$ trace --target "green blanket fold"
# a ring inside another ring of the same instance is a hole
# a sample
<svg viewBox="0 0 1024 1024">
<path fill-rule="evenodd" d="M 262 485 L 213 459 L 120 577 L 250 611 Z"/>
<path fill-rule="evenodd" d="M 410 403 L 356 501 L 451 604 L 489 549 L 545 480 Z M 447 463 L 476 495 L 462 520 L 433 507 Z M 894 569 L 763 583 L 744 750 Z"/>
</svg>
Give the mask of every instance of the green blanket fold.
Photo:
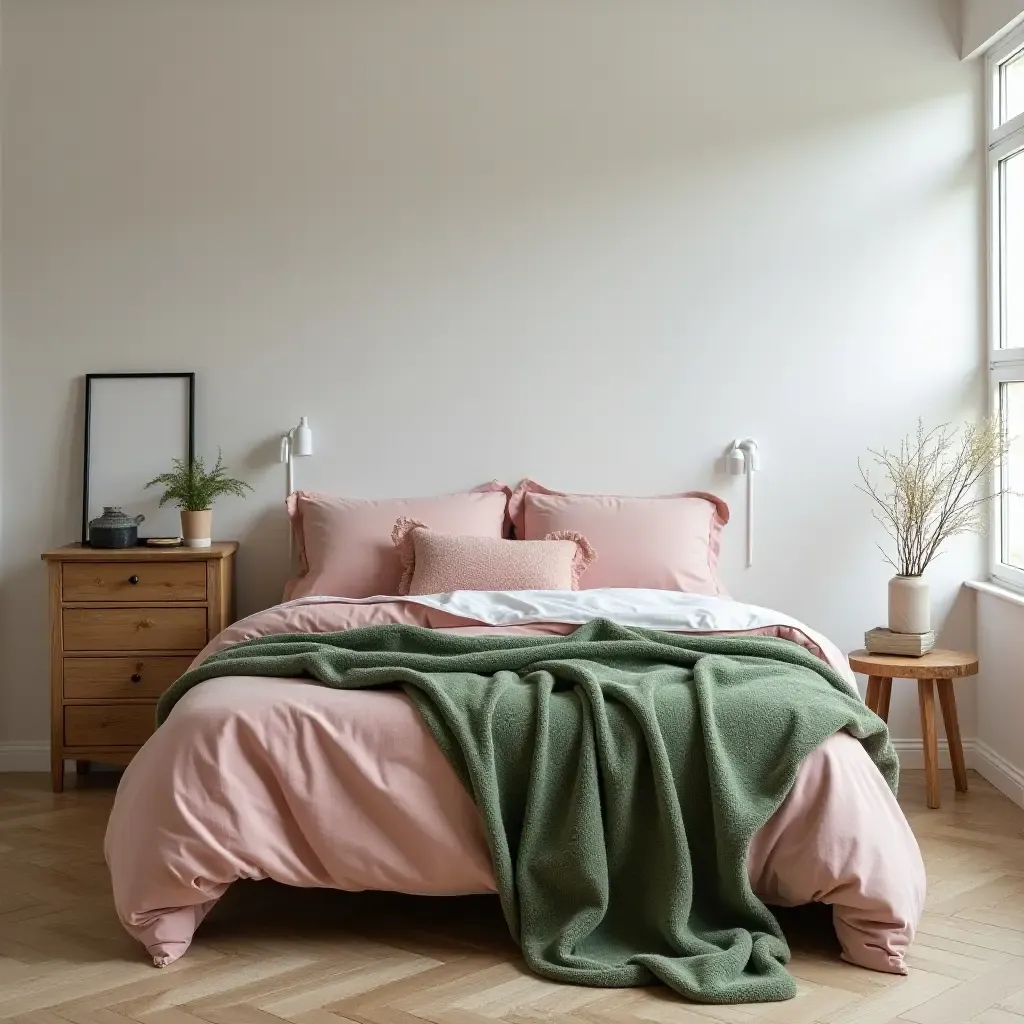
<svg viewBox="0 0 1024 1024">
<path fill-rule="evenodd" d="M 751 892 L 745 865 L 749 843 L 788 795 L 802 760 L 828 737 L 844 728 L 859 739 L 895 792 L 898 764 L 885 728 L 832 669 L 795 644 L 773 639 L 674 635 L 594 620 L 565 637 L 458 636 L 405 625 L 377 626 L 331 634 L 270 636 L 239 644 L 211 657 L 175 682 L 158 702 L 159 723 L 188 689 L 215 676 L 235 675 L 306 677 L 337 689 L 401 686 L 412 700 L 482 811 L 504 914 L 530 968 L 551 979 L 585 986 L 634 986 L 660 980 L 694 1001 L 720 1003 L 779 1000 L 795 996 L 795 983 L 784 967 L 790 953 L 774 916 Z"/>
</svg>

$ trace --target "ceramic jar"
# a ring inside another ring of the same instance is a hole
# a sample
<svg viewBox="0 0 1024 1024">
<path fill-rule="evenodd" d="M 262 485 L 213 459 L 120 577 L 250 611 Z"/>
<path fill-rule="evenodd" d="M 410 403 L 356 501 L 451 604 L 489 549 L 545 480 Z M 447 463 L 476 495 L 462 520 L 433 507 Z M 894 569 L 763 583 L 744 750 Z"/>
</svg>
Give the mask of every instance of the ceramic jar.
<svg viewBox="0 0 1024 1024">
<path fill-rule="evenodd" d="M 894 632 L 919 634 L 930 631 L 930 597 L 928 584 L 922 576 L 903 576 L 897 575 L 890 580 L 888 586 L 888 628 Z"/>
<path fill-rule="evenodd" d="M 141 514 L 134 517 L 127 516 L 119 506 L 103 506 L 103 515 L 89 522 L 89 545 L 96 548 L 124 548 L 136 546 L 138 542 L 138 525 L 146 518 Z"/>
</svg>

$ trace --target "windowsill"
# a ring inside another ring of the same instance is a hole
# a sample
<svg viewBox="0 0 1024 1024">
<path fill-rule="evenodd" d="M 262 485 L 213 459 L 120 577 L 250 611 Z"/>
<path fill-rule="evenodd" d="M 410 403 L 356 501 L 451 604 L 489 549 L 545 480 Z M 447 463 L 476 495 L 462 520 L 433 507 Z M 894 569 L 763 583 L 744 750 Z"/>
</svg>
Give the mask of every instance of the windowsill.
<svg viewBox="0 0 1024 1024">
<path fill-rule="evenodd" d="M 1024 607 L 1024 592 L 1018 591 L 1001 583 L 990 581 L 964 581 L 966 586 L 979 592 L 994 596 L 1016 605 Z"/>
</svg>

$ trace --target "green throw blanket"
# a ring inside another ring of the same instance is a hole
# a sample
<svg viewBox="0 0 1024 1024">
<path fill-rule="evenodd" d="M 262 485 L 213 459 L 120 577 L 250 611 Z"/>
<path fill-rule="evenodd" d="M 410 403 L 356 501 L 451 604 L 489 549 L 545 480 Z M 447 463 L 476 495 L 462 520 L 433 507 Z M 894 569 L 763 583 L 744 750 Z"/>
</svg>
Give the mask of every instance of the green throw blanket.
<svg viewBox="0 0 1024 1024">
<path fill-rule="evenodd" d="M 556 981 L 595 986 L 636 986 L 660 980 L 693 1000 L 718 1003 L 779 1000 L 795 996 L 795 983 L 784 967 L 790 953 L 776 920 L 750 889 L 745 861 L 751 839 L 783 803 L 803 759 L 831 735 L 845 728 L 860 740 L 894 791 L 899 767 L 884 724 L 865 707 L 836 672 L 793 642 L 771 639 L 673 635 L 594 620 L 565 637 L 458 636 L 405 625 L 376 626 L 330 634 L 269 636 L 240 644 L 214 655 L 176 681 L 158 702 L 160 723 L 187 690 L 210 677 L 233 675 L 307 677 L 337 689 L 401 686 L 416 705 L 482 812 L 502 905 L 510 929 L 532 970 Z"/>
</svg>

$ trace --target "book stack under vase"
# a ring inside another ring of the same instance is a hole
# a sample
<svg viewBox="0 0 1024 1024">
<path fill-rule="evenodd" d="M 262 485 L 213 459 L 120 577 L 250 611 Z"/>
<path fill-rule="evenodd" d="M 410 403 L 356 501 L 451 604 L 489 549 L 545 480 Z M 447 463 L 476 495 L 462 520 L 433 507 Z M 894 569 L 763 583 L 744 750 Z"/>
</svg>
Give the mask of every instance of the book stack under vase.
<svg viewBox="0 0 1024 1024">
<path fill-rule="evenodd" d="M 920 633 L 900 633 L 881 626 L 865 632 L 865 649 L 872 654 L 888 654 L 901 656 L 918 657 L 925 655 L 935 646 L 935 631 Z"/>
</svg>

